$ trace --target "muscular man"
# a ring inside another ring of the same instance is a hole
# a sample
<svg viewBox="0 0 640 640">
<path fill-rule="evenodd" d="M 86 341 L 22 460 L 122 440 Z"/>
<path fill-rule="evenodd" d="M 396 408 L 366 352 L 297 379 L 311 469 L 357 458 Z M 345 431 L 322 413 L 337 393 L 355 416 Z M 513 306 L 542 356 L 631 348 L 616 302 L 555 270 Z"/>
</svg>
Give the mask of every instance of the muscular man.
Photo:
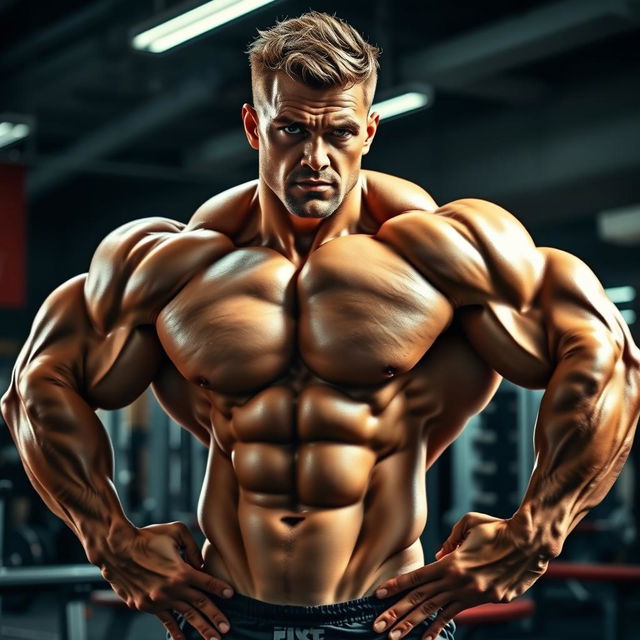
<svg viewBox="0 0 640 640">
<path fill-rule="evenodd" d="M 243 105 L 242 116 L 248 143 L 259 152 L 259 178 L 208 200 L 186 226 L 160 217 L 133 222 L 114 231 L 99 246 L 88 272 L 62 285 L 45 301 L 18 361 L 2 408 L 30 478 L 45 501 L 78 535 L 88 556 L 127 604 L 159 616 L 171 638 L 302 639 L 451 637 L 452 618 L 463 609 L 484 602 L 508 601 L 521 594 L 542 574 L 578 521 L 609 491 L 628 453 L 640 407 L 640 354 L 620 316 L 589 269 L 575 257 L 556 249 L 536 248 L 520 222 L 498 206 L 472 198 L 437 207 L 425 191 L 398 178 L 360 170 L 379 123 L 370 109 L 375 85 L 377 51 L 345 22 L 313 12 L 261 33 L 250 49 L 254 105 Z M 546 387 L 535 432 L 537 460 L 526 496 L 511 519 L 468 513 L 453 529 L 434 562 L 425 564 L 419 538 L 427 519 L 424 473 L 494 393 L 500 375 L 526 387 Z M 110 443 L 93 409 L 124 407 L 150 385 L 168 413 L 209 447 L 209 460 L 197 517 L 207 540 L 201 553 L 184 525 L 173 523 L 136 528 L 124 514 L 113 486 Z"/>
</svg>

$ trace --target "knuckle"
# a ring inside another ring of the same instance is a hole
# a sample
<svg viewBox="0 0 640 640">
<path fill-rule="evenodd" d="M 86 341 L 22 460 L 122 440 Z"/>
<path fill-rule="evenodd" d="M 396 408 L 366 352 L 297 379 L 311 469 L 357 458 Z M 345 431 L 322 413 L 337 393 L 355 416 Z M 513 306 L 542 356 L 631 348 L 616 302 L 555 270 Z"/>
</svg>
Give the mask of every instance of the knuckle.
<svg viewBox="0 0 640 640">
<path fill-rule="evenodd" d="M 427 600 L 420 605 L 420 613 L 426 615 L 430 614 L 433 610 L 434 609 L 434 605 L 432 601 L 431 600 Z"/>
<path fill-rule="evenodd" d="M 200 596 L 202 597 L 197 597 L 193 602 L 193 603 L 197 608 L 202 609 L 206 607 L 209 603 L 209 600 L 204 596 Z"/>
<path fill-rule="evenodd" d="M 186 575 L 183 569 L 177 569 L 173 574 L 166 579 L 167 586 L 174 587 L 182 586 L 186 581 Z"/>
<path fill-rule="evenodd" d="M 424 595 L 423 591 L 419 590 L 414 590 L 416 591 L 411 592 L 408 597 L 410 603 L 414 606 L 415 606 L 419 605 L 422 601 L 424 597 Z"/>
<path fill-rule="evenodd" d="M 416 586 L 420 584 L 421 584 L 421 574 L 418 572 L 413 572 L 409 574 L 408 573 L 409 582 L 411 586 Z"/>
<path fill-rule="evenodd" d="M 388 626 L 394 622 L 398 619 L 398 613 L 393 609 L 389 609 L 386 614 L 387 626 Z"/>
<path fill-rule="evenodd" d="M 492 586 L 486 592 L 491 602 L 500 602 L 502 599 L 502 594 L 500 590 L 499 590 L 497 586 Z"/>
<path fill-rule="evenodd" d="M 159 589 L 153 589 L 151 590 L 150 590 L 147 597 L 150 602 L 154 603 L 159 602 L 164 599 L 164 593 Z"/>
<path fill-rule="evenodd" d="M 461 566 L 459 564 L 452 562 L 449 566 L 448 571 L 448 575 L 452 578 L 457 581 L 464 577 L 465 573 Z"/>
<path fill-rule="evenodd" d="M 413 629 L 414 625 L 414 623 L 410 620 L 405 620 L 402 624 L 398 626 L 398 630 L 399 628 L 403 633 L 407 633 Z"/>
<path fill-rule="evenodd" d="M 182 615 L 186 620 L 191 622 L 196 616 L 197 615 L 195 610 L 191 608 L 187 608 L 182 614 Z"/>
</svg>

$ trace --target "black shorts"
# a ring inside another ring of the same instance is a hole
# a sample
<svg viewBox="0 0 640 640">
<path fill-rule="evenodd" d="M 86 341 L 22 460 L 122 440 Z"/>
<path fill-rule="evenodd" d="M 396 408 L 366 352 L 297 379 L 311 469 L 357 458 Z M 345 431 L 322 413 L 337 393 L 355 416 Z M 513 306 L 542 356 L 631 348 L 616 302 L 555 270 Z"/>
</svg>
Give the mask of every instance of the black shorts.
<svg viewBox="0 0 640 640">
<path fill-rule="evenodd" d="M 334 604 L 313 606 L 279 605 L 264 602 L 237 593 L 230 599 L 226 600 L 211 596 L 230 621 L 231 629 L 228 633 L 222 635 L 223 640 L 342 640 L 347 638 L 353 640 L 385 640 L 388 636 L 388 630 L 377 635 L 373 630 L 373 622 L 376 617 L 401 598 L 402 594 L 383 599 L 372 596 Z M 433 614 L 409 633 L 403 640 L 420 640 L 437 614 Z M 202 636 L 184 620 L 180 620 L 180 626 L 188 640 L 202 640 Z M 438 640 L 454 640 L 455 624 L 451 620 L 438 635 Z"/>
</svg>

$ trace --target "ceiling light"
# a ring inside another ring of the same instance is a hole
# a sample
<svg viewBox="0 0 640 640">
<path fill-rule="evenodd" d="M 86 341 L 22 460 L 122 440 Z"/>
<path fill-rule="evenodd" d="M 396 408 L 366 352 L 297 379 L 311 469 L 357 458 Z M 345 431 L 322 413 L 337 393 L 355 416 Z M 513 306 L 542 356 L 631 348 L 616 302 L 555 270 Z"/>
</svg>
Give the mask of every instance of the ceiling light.
<svg viewBox="0 0 640 640">
<path fill-rule="evenodd" d="M 14 123 L 6 121 L 0 123 L 0 147 L 7 146 L 29 135 L 30 129 L 29 125 L 25 123 Z"/>
<path fill-rule="evenodd" d="M 393 95 L 382 99 L 372 105 L 371 110 L 379 114 L 381 120 L 389 119 L 417 111 L 430 106 L 433 100 L 433 92 L 428 86 L 421 86 L 417 87 L 406 87 L 403 89 L 396 89 Z"/>
<path fill-rule="evenodd" d="M 640 204 L 634 204 L 634 205 L 603 211 L 598 214 L 598 231 L 600 238 L 608 242 L 624 245 L 632 245 L 640 243 Z"/>
<path fill-rule="evenodd" d="M 165 51 L 270 3 L 275 0 L 212 0 L 185 12 L 156 26 L 141 32 L 134 36 L 132 40 L 133 47 L 139 50 L 145 50 L 154 53 L 160 53 Z"/>
<path fill-rule="evenodd" d="M 636 289 L 632 286 L 618 286 L 616 287 L 606 288 L 605 292 L 611 301 L 616 304 L 622 304 L 632 302 L 636 296 Z"/>
</svg>

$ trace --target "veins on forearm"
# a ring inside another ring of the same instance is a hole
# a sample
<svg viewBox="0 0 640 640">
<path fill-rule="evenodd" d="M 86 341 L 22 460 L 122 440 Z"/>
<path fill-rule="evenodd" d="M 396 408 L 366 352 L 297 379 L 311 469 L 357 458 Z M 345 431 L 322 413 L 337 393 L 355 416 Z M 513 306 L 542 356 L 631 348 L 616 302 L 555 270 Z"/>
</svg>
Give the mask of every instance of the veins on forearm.
<svg viewBox="0 0 640 640">
<path fill-rule="evenodd" d="M 542 403 L 535 437 L 537 460 L 523 504 L 514 516 L 514 522 L 520 523 L 523 536 L 529 543 L 542 547 L 551 556 L 557 555 L 566 536 L 590 509 L 602 500 L 617 478 L 630 450 L 639 407 L 637 386 L 629 386 L 629 370 L 614 349 L 608 355 L 605 349 L 578 349 L 573 345 L 570 353 L 560 360 Z"/>
</svg>

